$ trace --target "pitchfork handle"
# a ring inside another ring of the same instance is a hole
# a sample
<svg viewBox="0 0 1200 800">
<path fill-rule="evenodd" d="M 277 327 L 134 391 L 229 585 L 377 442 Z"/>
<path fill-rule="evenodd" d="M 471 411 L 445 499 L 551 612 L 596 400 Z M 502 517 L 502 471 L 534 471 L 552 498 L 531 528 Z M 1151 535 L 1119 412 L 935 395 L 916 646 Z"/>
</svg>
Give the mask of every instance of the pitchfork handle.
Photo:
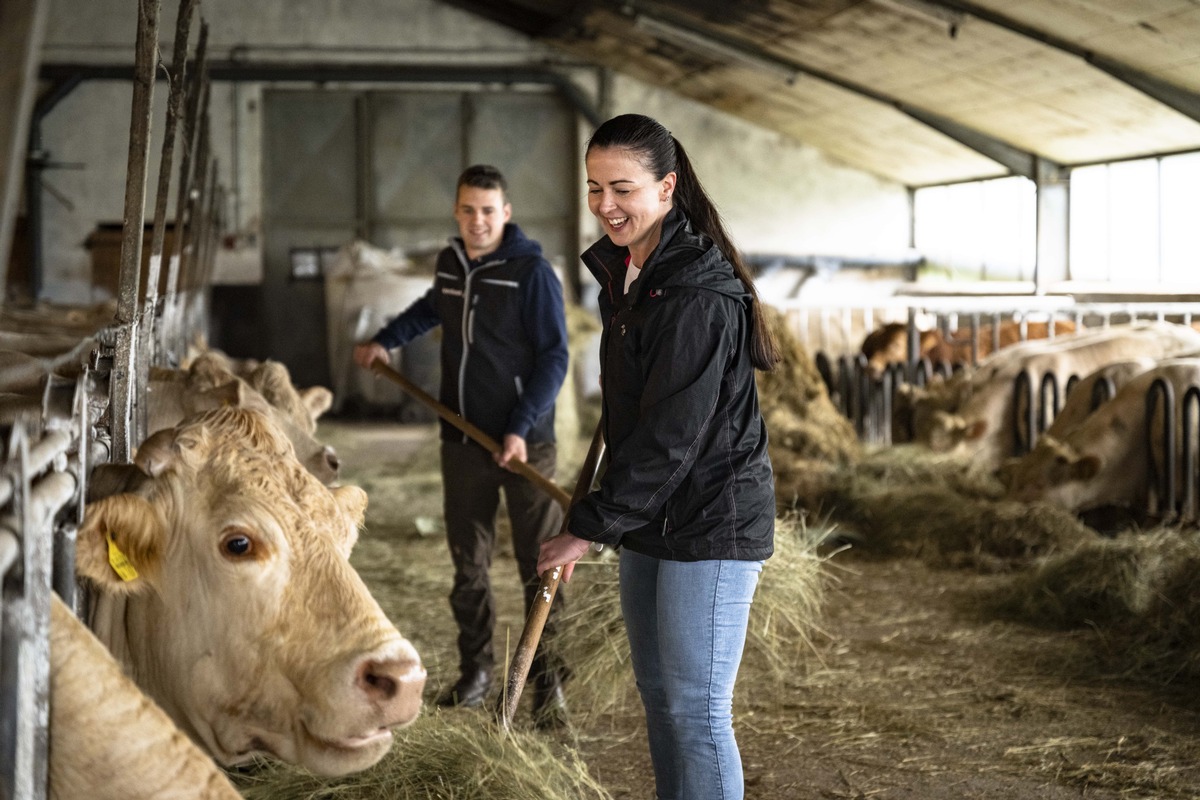
<svg viewBox="0 0 1200 800">
<path fill-rule="evenodd" d="M 563 566 L 557 566 L 549 569 L 543 574 L 539 588 L 531 607 L 513 659 L 503 698 L 502 723 L 504 728 L 508 729 L 514 716 L 561 578 Z M 605 448 L 601 425 L 598 424 L 586 457 L 583 464 L 570 502 L 572 506 L 583 498 L 590 490 L 595 477 Z M 560 533 L 566 533 L 568 526 L 568 516 L 564 515 Z"/>
<path fill-rule="evenodd" d="M 399 385 L 402 389 L 437 413 L 441 418 L 455 427 L 491 453 L 498 454 L 502 452 L 502 446 L 483 431 L 437 400 L 411 381 L 378 358 L 370 365 L 373 371 Z M 549 494 L 566 510 L 570 507 L 572 500 L 562 488 L 539 472 L 527 463 L 513 459 L 508 464 L 509 468 L 525 477 L 537 486 Z"/>
</svg>

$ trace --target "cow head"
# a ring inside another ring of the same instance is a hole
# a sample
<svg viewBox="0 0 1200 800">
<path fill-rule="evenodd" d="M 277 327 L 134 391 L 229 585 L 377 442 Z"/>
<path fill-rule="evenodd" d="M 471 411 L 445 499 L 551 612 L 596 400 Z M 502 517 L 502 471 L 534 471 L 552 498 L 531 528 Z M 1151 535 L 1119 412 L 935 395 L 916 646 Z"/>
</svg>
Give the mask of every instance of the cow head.
<svg viewBox="0 0 1200 800">
<path fill-rule="evenodd" d="M 137 461 L 144 478 L 124 484 L 127 490 L 89 504 L 78 540 L 77 569 L 103 593 L 96 614 L 105 614 L 104 597 L 125 596 L 123 616 L 92 623 L 143 688 L 223 765 L 236 764 L 266 752 L 321 774 L 340 774 L 366 768 L 382 757 L 392 742 L 390 728 L 413 721 L 419 710 L 425 673 L 415 650 L 390 623 L 348 561 L 366 505 L 366 494 L 356 487 L 327 488 L 301 467 L 288 440 L 262 412 L 227 406 L 203 413 L 150 438 L 138 448 Z"/>
<path fill-rule="evenodd" d="M 943 453 L 950 452 L 963 443 L 976 441 L 982 438 L 988 429 L 988 422 L 982 419 L 968 420 L 961 416 L 943 411 L 934 411 L 930 418 L 925 440 L 934 452 Z"/>
<path fill-rule="evenodd" d="M 1030 452 L 1006 468 L 1007 493 L 1010 498 L 1025 502 L 1045 501 L 1076 511 L 1080 504 L 1077 496 L 1085 483 L 1095 478 L 1103 465 L 1101 459 L 1095 455 L 1080 453 L 1077 449 L 1053 436 L 1043 434 Z"/>
</svg>

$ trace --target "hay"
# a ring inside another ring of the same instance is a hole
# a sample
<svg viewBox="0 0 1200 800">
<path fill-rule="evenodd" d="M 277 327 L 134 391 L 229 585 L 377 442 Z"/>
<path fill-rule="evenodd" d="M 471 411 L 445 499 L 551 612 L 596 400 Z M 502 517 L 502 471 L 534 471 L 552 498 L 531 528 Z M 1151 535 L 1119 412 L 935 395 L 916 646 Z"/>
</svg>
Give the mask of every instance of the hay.
<svg viewBox="0 0 1200 800">
<path fill-rule="evenodd" d="M 804 346 L 790 331 L 782 314 L 765 304 L 762 309 L 769 327 L 779 344 L 784 359 L 772 372 L 756 372 L 760 407 L 768 431 L 771 459 L 777 470 L 785 468 L 796 459 L 808 459 L 838 463 L 854 463 L 861 455 L 861 448 L 852 425 L 833 405 L 820 375 Z"/>
<path fill-rule="evenodd" d="M 1043 562 L 1037 569 L 998 591 L 992 600 L 995 610 L 1033 624 L 1059 628 L 1090 627 L 1097 632 L 1102 657 L 1114 668 L 1165 681 L 1200 678 L 1200 533 L 1168 529 L 1141 534 L 1129 533 L 1115 540 L 1099 539 Z"/>
<path fill-rule="evenodd" d="M 546 737 L 518 731 L 503 732 L 487 714 L 460 710 L 443 713 L 436 711 L 419 719 L 414 725 L 400 731 L 391 751 L 376 766 L 354 775 L 325 779 L 279 762 L 261 762 L 257 769 L 230 776 L 247 800 L 530 800 L 608 800 L 612 796 L 593 779 L 577 753 L 569 747 L 553 745 Z"/>
<path fill-rule="evenodd" d="M 569 361 L 569 370 L 555 401 L 555 434 L 559 442 L 570 441 L 580 437 L 590 437 L 595 428 L 591 408 L 594 403 L 589 398 L 596 395 L 596 387 L 590 384 L 585 367 L 588 352 L 598 347 L 600 324 L 595 313 L 573 303 L 566 303 L 565 308 Z"/>
<path fill-rule="evenodd" d="M 874 455 L 856 467 L 827 469 L 822 473 L 784 473 L 777 478 L 777 499 L 836 527 L 839 537 L 861 551 L 872 555 L 918 557 L 932 565 L 969 568 L 991 572 L 1011 569 L 1046 555 L 1067 550 L 1097 535 L 1068 512 L 1043 504 L 1028 505 L 1001 499 L 1002 487 L 993 477 L 963 469 L 962 462 L 921 454 L 918 449 L 897 447 Z"/>
<path fill-rule="evenodd" d="M 992 475 L 967 468 L 962 461 L 931 453 L 915 446 L 905 445 L 876 451 L 854 466 L 833 466 L 807 462 L 776 473 L 776 495 L 780 510 L 804 513 L 834 530 L 839 541 L 865 554 L 890 557 L 917 557 L 934 566 L 969 568 L 987 572 L 1002 571 L 1025 565 L 1039 557 L 1066 550 L 1096 537 L 1096 532 L 1076 519 L 1071 513 L 1043 504 L 1027 505 L 1003 499 L 1003 486 Z"/>
<path fill-rule="evenodd" d="M 740 680 L 755 692 L 779 689 L 813 660 L 815 652 L 812 642 L 830 574 L 825 560 L 815 554 L 819 537 L 808 530 L 799 518 L 777 520 L 774 555 L 765 563 L 751 610 Z M 573 717 L 586 727 L 599 716 L 624 710 L 634 697 L 634 684 L 627 641 L 619 604 L 617 558 L 611 557 L 599 562 L 581 564 L 572 583 L 572 602 L 561 620 L 556 647 L 574 674 L 566 689 Z"/>
</svg>

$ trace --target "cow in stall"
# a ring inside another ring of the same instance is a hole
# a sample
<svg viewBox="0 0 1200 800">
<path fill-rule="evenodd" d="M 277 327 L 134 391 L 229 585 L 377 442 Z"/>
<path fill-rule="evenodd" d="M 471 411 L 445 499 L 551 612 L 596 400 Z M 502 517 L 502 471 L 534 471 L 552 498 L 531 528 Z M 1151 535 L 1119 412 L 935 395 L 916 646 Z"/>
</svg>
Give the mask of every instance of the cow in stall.
<svg viewBox="0 0 1200 800">
<path fill-rule="evenodd" d="M 296 390 L 284 365 L 271 361 L 262 362 L 243 379 L 226 370 L 224 361 L 216 356 L 206 355 L 195 360 L 187 370 L 151 368 L 147 396 L 149 411 L 146 429 L 151 433 L 171 427 L 187 416 L 224 405 L 239 405 L 266 412 L 292 443 L 300 462 L 326 486 L 336 482 L 341 463 L 333 448 L 315 439 L 316 418 L 330 406 L 325 397 L 330 392 L 322 387 L 306 390 Z"/>
<path fill-rule="evenodd" d="M 1140 358 L 1162 359 L 1200 351 L 1200 333 L 1188 326 L 1162 322 L 1142 322 L 1064 336 L 1053 341 L 1029 342 L 997 352 L 972 372 L 957 392 L 958 407 L 953 410 L 937 410 L 928 415 L 928 427 L 914 430 L 914 441 L 935 451 L 969 457 L 976 469 L 993 470 L 1013 451 L 1014 431 L 1019 410 L 1014 395 L 1014 383 L 1021 372 L 1028 374 L 1032 386 L 1039 387 L 1043 375 L 1054 375 L 1062 387 L 1072 375 L 1085 375 L 1112 361 Z"/>
<path fill-rule="evenodd" d="M 216 764 L 174 724 L 170 718 L 133 683 L 102 644 L 54 594 L 51 608 L 50 653 L 49 797 L 54 800 L 238 800 L 242 798 Z"/>
<path fill-rule="evenodd" d="M 1111 337 L 1110 329 L 1083 330 L 1053 341 L 1031 340 L 1010 345 L 1001 352 L 994 353 L 975 367 L 960 371 L 945 379 L 938 378 L 923 386 L 902 384 L 897 388 L 893 406 L 893 442 L 916 442 L 929 445 L 933 439 L 941 435 L 937 430 L 944 422 L 946 415 L 954 415 L 984 386 L 997 382 L 1014 380 L 1026 359 L 1045 352 L 1056 343 L 1074 346 Z M 934 445 L 934 449 L 950 449 L 945 446 Z"/>
<path fill-rule="evenodd" d="M 1065 401 L 1044 434 L 1061 438 L 1080 423 L 1101 405 L 1111 399 L 1120 388 L 1135 377 L 1153 368 L 1157 362 L 1152 358 L 1135 358 L 1105 365 L 1084 376 L 1068 392 Z M 1110 390 L 1113 394 L 1105 397 L 1104 393 Z"/>
<path fill-rule="evenodd" d="M 325 487 L 299 464 L 289 441 L 262 412 L 225 405 L 151 436 L 137 450 L 136 465 L 102 467 L 93 472 L 92 492 L 103 495 L 89 502 L 77 539 L 76 570 L 96 590 L 89 625 L 130 676 L 195 741 L 221 765 L 237 765 L 265 753 L 320 774 L 339 775 L 363 769 L 377 762 L 391 746 L 392 728 L 411 722 L 419 712 L 425 673 L 417 653 L 388 620 L 348 561 L 368 498 L 357 486 Z"/>
<path fill-rule="evenodd" d="M 299 389 L 293 383 L 287 367 L 280 362 L 272 360 L 244 359 L 235 359 L 218 350 L 212 349 L 194 353 L 187 361 L 187 370 L 194 374 L 211 373 L 218 376 L 232 375 L 242 379 L 266 398 L 268 402 L 285 412 L 298 424 L 302 425 L 309 434 L 315 433 L 318 418 L 332 407 L 334 393 L 326 387 L 316 386 Z"/>
<path fill-rule="evenodd" d="M 867 371 L 873 378 L 879 378 L 890 363 L 908 363 L 908 326 L 904 323 L 886 323 L 865 337 L 860 349 L 867 360 Z M 971 328 L 960 327 L 950 333 L 948 338 L 940 329 L 918 330 L 918 359 L 928 359 L 931 363 L 973 364 Z M 999 323 L 997 334 L 993 334 L 993 325 L 981 325 L 977 331 L 976 358 L 982 359 L 996 351 L 1024 341 L 1044 340 L 1052 337 L 1049 322 L 1026 322 L 1023 337 L 1021 323 L 1013 320 Z M 1076 330 L 1075 323 L 1068 320 L 1055 320 L 1053 327 L 1054 337 L 1072 333 Z M 998 336 L 998 348 L 993 346 Z"/>
<path fill-rule="evenodd" d="M 1152 453 L 1163 441 L 1161 413 L 1156 415 L 1152 431 L 1147 431 L 1146 416 L 1147 394 L 1155 381 L 1162 379 L 1171 386 L 1177 399 L 1182 399 L 1189 386 L 1200 385 L 1200 357 L 1164 360 L 1123 385 L 1113 398 L 1061 435 L 1044 434 L 1031 451 L 1007 468 L 1008 497 L 1026 502 L 1041 501 L 1078 513 L 1104 507 L 1116 507 L 1140 510 L 1146 507 L 1151 458 L 1162 464 L 1162 452 Z"/>
</svg>

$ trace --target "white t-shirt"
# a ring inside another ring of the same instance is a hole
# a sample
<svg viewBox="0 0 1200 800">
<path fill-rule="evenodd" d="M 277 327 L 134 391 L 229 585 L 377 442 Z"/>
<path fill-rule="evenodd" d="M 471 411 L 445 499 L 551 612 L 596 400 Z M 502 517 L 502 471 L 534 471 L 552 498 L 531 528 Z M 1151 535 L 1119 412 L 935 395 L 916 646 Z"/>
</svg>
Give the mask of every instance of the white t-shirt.
<svg viewBox="0 0 1200 800">
<path fill-rule="evenodd" d="M 627 293 L 632 283 L 637 279 L 641 272 L 641 268 L 630 263 L 627 267 L 627 273 L 625 279 L 624 292 Z"/>
</svg>

